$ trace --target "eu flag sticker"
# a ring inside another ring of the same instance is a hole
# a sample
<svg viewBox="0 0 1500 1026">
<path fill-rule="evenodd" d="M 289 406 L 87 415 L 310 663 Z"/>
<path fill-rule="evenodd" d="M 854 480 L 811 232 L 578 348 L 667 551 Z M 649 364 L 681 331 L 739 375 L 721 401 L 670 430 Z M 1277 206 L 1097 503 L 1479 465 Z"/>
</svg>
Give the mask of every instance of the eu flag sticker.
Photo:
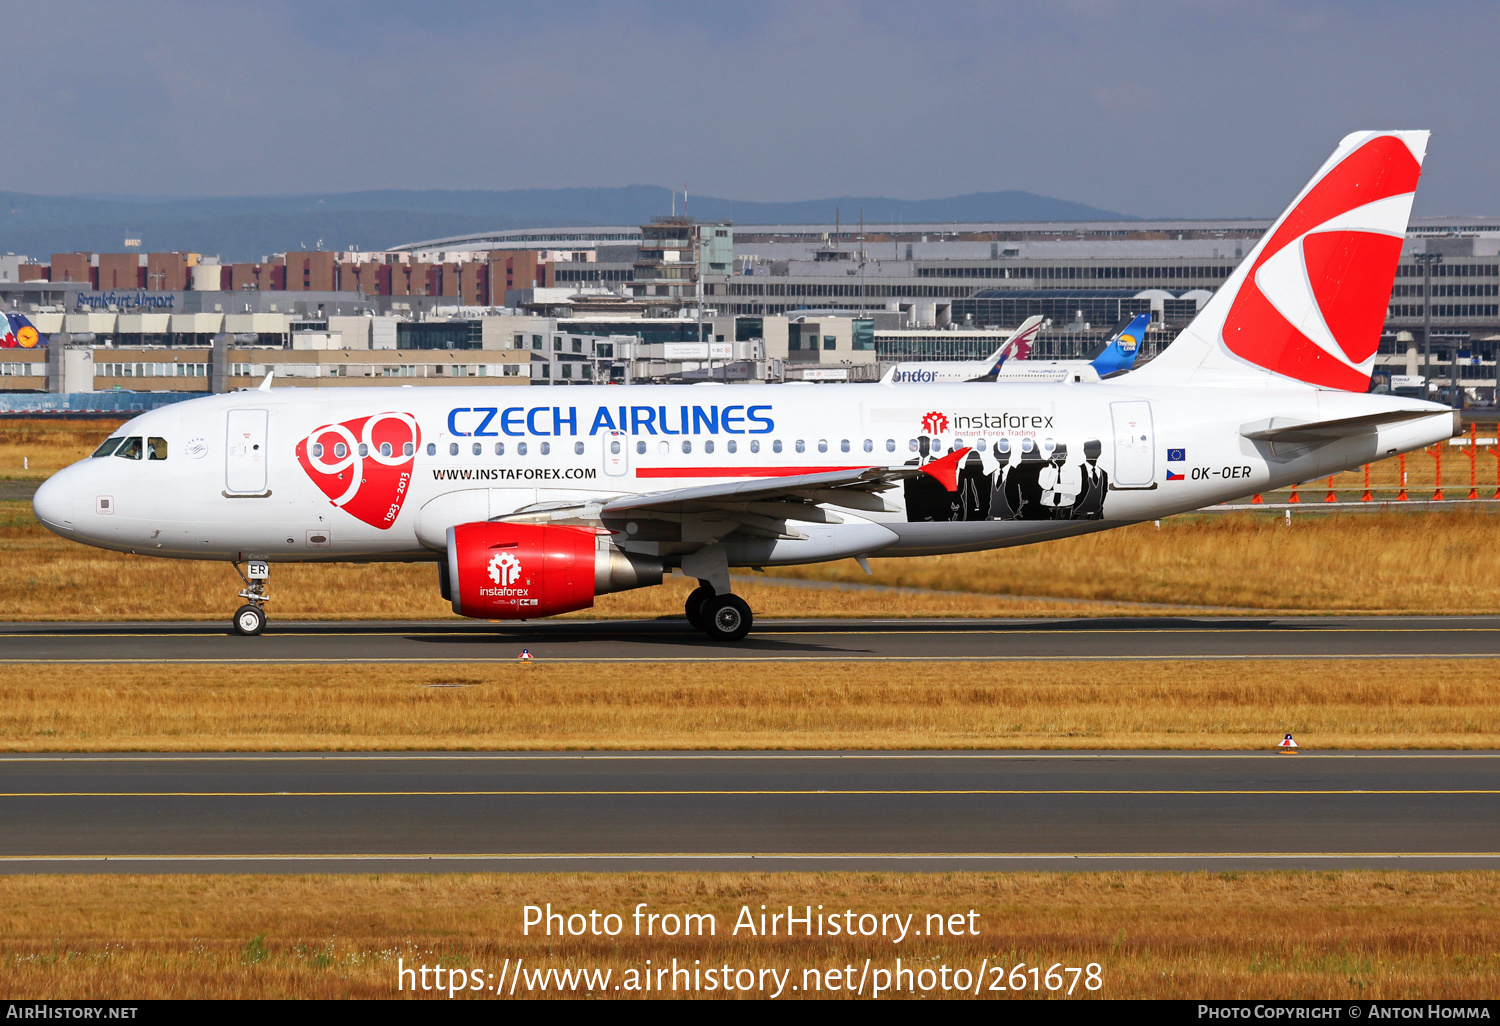
<svg viewBox="0 0 1500 1026">
<path fill-rule="evenodd" d="M 1181 448 L 1168 449 L 1166 458 L 1168 462 L 1181 462 L 1185 461 L 1185 449 Z"/>
</svg>

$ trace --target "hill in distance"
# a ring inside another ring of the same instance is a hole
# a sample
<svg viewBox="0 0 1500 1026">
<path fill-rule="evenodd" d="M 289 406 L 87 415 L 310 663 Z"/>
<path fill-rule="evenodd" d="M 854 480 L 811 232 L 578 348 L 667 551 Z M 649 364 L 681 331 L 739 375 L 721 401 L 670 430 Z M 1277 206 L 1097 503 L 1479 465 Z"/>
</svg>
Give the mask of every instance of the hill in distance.
<svg viewBox="0 0 1500 1026">
<path fill-rule="evenodd" d="M 52 196 L 0 192 L 0 251 L 46 258 L 53 252 L 88 251 L 119 252 L 126 237 L 142 239 L 141 251 L 188 251 L 219 255 L 225 261 L 253 261 L 274 252 L 317 248 L 378 250 L 410 242 L 479 232 L 530 227 L 641 224 L 672 209 L 672 192 L 652 185 L 610 188 L 533 189 L 501 191 L 398 190 L 268 197 L 146 198 L 99 196 Z M 1132 220 L 1127 215 L 1021 191 L 1001 191 L 930 200 L 848 197 L 788 202 L 751 202 L 692 195 L 685 212 L 702 220 L 728 219 L 741 224 L 799 224 L 832 222 L 837 208 L 844 223 L 856 223 L 862 208 L 867 223 L 901 222 L 909 224 L 995 221 Z"/>
</svg>

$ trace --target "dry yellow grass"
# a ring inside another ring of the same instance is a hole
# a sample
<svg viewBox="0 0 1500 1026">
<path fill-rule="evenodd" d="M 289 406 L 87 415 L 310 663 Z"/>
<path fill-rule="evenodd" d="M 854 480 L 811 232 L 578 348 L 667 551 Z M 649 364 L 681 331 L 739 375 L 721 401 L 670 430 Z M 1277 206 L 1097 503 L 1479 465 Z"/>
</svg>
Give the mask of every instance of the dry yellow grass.
<svg viewBox="0 0 1500 1026">
<path fill-rule="evenodd" d="M 0 420 L 0 479 L 42 480 L 63 467 L 86 457 L 96 449 L 99 443 L 123 423 L 124 419 L 85 419 L 40 418 Z"/>
<path fill-rule="evenodd" d="M 66 665 L 0 666 L 0 751 L 513 749 L 898 749 L 1093 748 L 1252 749 L 1269 747 L 1288 730 L 1307 748 L 1500 748 L 1499 660 L 1315 661 L 1311 662 L 1015 663 L 725 663 L 706 673 L 701 664 L 457 664 L 438 666 L 267 665 L 239 675 L 217 666 L 129 664 L 109 667 Z"/>
<path fill-rule="evenodd" d="M 979 969 L 980 964 L 1101 965 L 1105 998 L 1425 998 L 1492 998 L 1500 962 L 1495 950 L 1500 874 L 1377 872 L 1161 874 L 1107 872 L 1090 874 L 723 874 L 689 873 L 402 876 L 15 876 L 0 878 L 0 996 L 32 999 L 261 998 L 395 997 L 398 960 L 496 974 L 519 958 L 531 969 L 610 969 L 612 988 L 628 969 L 677 964 L 793 970 L 788 982 L 801 986 L 805 968 L 894 967 Z M 916 915 L 977 911 L 978 937 L 910 937 L 901 945 L 865 939 L 733 937 L 730 932 L 742 906 L 788 906 Z M 552 902 L 553 908 L 628 915 L 643 900 L 656 912 L 715 914 L 716 936 L 690 939 L 636 938 L 629 924 L 618 939 L 522 936 L 522 906 Z M 1030 997 L 1009 990 L 986 997 Z"/>
<path fill-rule="evenodd" d="M 871 561 L 876 576 L 869 578 L 849 561 L 780 571 L 805 578 L 926 588 L 1109 601 L 1118 600 L 1300 612 L 1443 613 L 1492 613 L 1500 611 L 1500 576 L 1492 572 L 1493 553 L 1500 544 L 1500 516 L 1474 508 L 1430 513 L 1409 512 L 1300 515 L 1288 527 L 1279 513 L 1191 515 L 1106 532 L 1019 548 L 919 559 Z"/>
<path fill-rule="evenodd" d="M 895 586 L 969 594 L 896 595 L 854 590 L 814 591 L 748 583 L 736 586 L 760 616 L 919 616 L 1094 615 L 1124 612 L 1140 601 L 1182 610 L 1197 607 L 1313 613 L 1500 613 L 1500 576 L 1491 572 L 1490 555 L 1500 543 L 1500 517 L 1480 509 L 1435 513 L 1325 514 L 1297 516 L 1289 528 L 1278 515 L 1243 514 L 1187 516 L 1039 545 L 939 557 L 872 560 L 875 576 L 869 578 L 851 561 L 775 570 L 770 577 Z M 96 550 L 52 535 L 36 523 L 26 502 L 0 502 L 0 618 L 16 620 L 85 619 L 222 619 L 238 604 L 239 581 L 229 564 L 157 559 Z M 437 591 L 435 563 L 416 564 L 278 564 L 272 572 L 274 618 L 441 618 L 454 616 Z M 661 588 L 603 596 L 582 617 L 678 617 L 691 582 L 677 577 Z"/>
</svg>

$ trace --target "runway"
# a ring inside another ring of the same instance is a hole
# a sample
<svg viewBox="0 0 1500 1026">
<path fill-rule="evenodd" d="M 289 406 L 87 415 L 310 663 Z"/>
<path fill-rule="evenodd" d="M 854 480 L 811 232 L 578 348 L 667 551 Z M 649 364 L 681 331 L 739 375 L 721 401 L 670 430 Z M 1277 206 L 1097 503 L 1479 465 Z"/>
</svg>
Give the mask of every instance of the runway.
<svg viewBox="0 0 1500 1026">
<path fill-rule="evenodd" d="M 310 663 L 325 662 L 410 663 L 514 661 L 523 647 L 539 660 L 593 662 L 671 661 L 904 660 L 976 660 L 1001 661 L 1199 659 L 1454 658 L 1500 657 L 1500 617 L 1202 617 L 836 620 L 763 620 L 740 644 L 714 644 L 680 618 L 648 621 L 427 622 L 273 622 L 261 638 L 233 636 L 226 623 L 0 623 L 0 660 L 11 663 L 107 663 L 138 662 Z"/>
<path fill-rule="evenodd" d="M 250 872 L 714 869 L 1167 869 L 1304 867 L 1500 868 L 1500 753 L 1103 753 L 439 753 L 0 756 L 0 872 Z"/>
</svg>

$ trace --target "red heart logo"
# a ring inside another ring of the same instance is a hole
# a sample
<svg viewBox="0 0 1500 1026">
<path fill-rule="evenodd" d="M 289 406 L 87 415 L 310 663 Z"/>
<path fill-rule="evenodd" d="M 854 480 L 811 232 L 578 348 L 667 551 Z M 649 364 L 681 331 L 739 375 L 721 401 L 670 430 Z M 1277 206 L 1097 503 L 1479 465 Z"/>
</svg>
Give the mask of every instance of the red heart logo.
<svg viewBox="0 0 1500 1026">
<path fill-rule="evenodd" d="M 327 424 L 314 430 L 296 446 L 296 457 L 306 473 L 335 506 L 378 529 L 389 529 L 397 519 L 409 490 L 415 453 L 420 441 L 420 432 L 414 417 L 408 413 L 388 412 L 339 423 Z"/>
</svg>

